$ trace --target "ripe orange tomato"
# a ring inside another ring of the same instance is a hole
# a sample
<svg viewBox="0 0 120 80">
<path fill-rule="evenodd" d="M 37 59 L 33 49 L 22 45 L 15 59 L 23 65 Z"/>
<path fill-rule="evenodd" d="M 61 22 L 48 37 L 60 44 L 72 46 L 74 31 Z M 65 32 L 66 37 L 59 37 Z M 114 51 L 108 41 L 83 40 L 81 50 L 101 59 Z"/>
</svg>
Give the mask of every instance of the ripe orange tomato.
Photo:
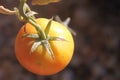
<svg viewBox="0 0 120 80">
<path fill-rule="evenodd" d="M 24 25 L 19 31 L 16 38 L 15 43 L 15 50 L 16 56 L 21 65 L 29 71 L 39 75 L 51 75 L 59 72 L 65 68 L 69 63 L 72 57 L 74 49 L 74 43 L 73 38 L 71 34 L 67 28 L 63 25 L 55 21 L 52 21 L 51 27 L 49 32 L 49 36 L 53 36 L 62 38 L 66 40 L 67 41 L 49 41 L 51 48 L 54 54 L 54 59 L 52 59 L 50 55 L 48 53 L 43 45 L 38 46 L 36 50 L 30 55 L 29 53 L 31 49 L 32 44 L 36 41 L 35 40 L 30 38 L 24 38 L 22 37 L 25 33 L 24 28 L 25 25 L 26 31 L 26 33 L 32 33 L 37 34 L 37 32 L 35 28 L 30 24 L 28 23 Z M 49 21 L 48 19 L 42 18 L 38 18 L 40 19 L 36 19 L 36 21 L 41 27 L 44 30 L 46 26 Z"/>
</svg>

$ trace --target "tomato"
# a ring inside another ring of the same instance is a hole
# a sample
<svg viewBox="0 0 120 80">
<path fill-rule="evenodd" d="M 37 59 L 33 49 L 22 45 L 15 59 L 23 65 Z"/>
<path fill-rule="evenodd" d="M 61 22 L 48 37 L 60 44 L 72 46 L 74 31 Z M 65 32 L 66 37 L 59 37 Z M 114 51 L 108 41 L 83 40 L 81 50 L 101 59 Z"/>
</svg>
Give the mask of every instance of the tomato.
<svg viewBox="0 0 120 80">
<path fill-rule="evenodd" d="M 22 27 L 21 28 L 18 33 L 15 42 L 15 53 L 17 58 L 21 65 L 29 71 L 39 75 L 52 75 L 57 73 L 64 69 L 69 63 L 70 62 L 73 55 L 74 49 L 74 43 L 73 38 L 71 34 L 67 28 L 63 25 L 55 21 L 52 21 L 51 27 L 49 32 L 48 35 L 51 36 L 59 37 L 64 39 L 66 41 L 49 41 L 51 48 L 54 54 L 54 59 L 50 56 L 43 45 L 39 45 L 35 51 L 31 54 L 29 54 L 33 43 L 35 42 L 35 39 L 27 38 L 28 37 L 23 38 L 22 36 L 26 33 L 30 34 L 32 33 L 37 34 L 37 32 L 36 30 L 31 24 L 27 23 Z M 49 19 L 43 18 L 40 18 L 36 19 L 36 21 L 41 27 L 43 31 L 44 30 L 49 21 Z M 26 31 L 24 30 L 26 29 Z M 25 29 L 24 28 L 25 26 Z"/>
</svg>

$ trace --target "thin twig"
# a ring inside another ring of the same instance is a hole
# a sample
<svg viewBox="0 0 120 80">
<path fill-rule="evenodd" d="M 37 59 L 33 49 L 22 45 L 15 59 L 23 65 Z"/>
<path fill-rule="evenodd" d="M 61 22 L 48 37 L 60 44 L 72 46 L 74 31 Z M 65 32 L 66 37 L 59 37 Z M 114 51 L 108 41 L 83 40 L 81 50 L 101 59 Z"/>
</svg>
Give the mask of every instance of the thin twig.
<svg viewBox="0 0 120 80">
<path fill-rule="evenodd" d="M 5 6 L 0 6 L 0 12 L 1 14 L 14 15 L 15 13 L 15 11 L 10 10 L 4 7 Z"/>
</svg>

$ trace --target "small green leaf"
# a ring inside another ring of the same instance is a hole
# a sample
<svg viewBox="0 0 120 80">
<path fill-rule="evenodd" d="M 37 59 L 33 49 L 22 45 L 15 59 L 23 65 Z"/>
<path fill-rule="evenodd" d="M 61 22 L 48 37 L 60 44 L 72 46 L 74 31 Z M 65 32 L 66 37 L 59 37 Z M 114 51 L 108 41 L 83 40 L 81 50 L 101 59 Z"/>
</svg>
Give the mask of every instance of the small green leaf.
<svg viewBox="0 0 120 80">
<path fill-rule="evenodd" d="M 69 24 L 71 19 L 69 16 L 64 22 L 63 20 L 63 24 L 68 27 Z"/>
<path fill-rule="evenodd" d="M 47 40 L 43 40 L 45 41 L 42 41 L 44 46 L 46 49 L 48 53 L 52 58 L 53 60 L 54 58 L 54 54 L 48 41 Z"/>
<path fill-rule="evenodd" d="M 41 41 L 36 41 L 38 42 L 34 42 L 32 46 L 30 51 L 30 55 L 36 50 L 39 45 L 41 45 Z"/>
<path fill-rule="evenodd" d="M 38 14 L 38 13 L 34 11 L 31 11 L 25 14 L 29 17 L 30 17 L 36 14 Z"/>
<path fill-rule="evenodd" d="M 28 17 L 31 17 L 35 18 L 34 15 L 39 13 L 36 12 L 31 10 L 29 6 L 27 6 L 29 5 L 25 3 L 23 7 L 24 14 Z"/>
<path fill-rule="evenodd" d="M 55 16 L 55 20 L 61 23 L 62 23 L 62 22 L 61 18 L 57 15 Z"/>
<path fill-rule="evenodd" d="M 77 34 L 75 31 L 68 26 L 70 22 L 71 18 L 70 20 L 70 17 L 69 17 L 64 21 L 63 22 L 59 16 L 55 16 L 55 20 L 61 23 L 66 26 L 73 35 L 76 36 Z"/>
<path fill-rule="evenodd" d="M 47 37 L 50 30 L 51 25 L 53 20 L 53 18 L 51 18 L 48 23 L 45 29 L 45 33 Z"/>
<path fill-rule="evenodd" d="M 51 41 L 68 41 L 64 39 L 59 37 L 49 37 L 48 40 Z"/>
<path fill-rule="evenodd" d="M 69 17 L 64 21 L 62 21 L 60 17 L 57 15 L 56 17 L 55 15 L 55 20 L 61 23 L 67 27 L 68 27 L 68 26 L 70 22 L 71 18 Z"/>
<path fill-rule="evenodd" d="M 25 37 L 34 39 L 38 39 L 39 37 L 39 35 L 37 34 L 29 34 L 27 33 L 22 36 L 24 38 Z"/>
</svg>

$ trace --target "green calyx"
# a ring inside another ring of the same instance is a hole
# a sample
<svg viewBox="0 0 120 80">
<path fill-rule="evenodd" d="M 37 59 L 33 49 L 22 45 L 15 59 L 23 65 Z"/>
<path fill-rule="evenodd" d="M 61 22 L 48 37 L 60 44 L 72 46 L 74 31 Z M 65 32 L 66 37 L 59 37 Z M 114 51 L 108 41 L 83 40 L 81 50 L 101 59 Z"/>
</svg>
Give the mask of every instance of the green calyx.
<svg viewBox="0 0 120 80">
<path fill-rule="evenodd" d="M 50 56 L 54 59 L 54 54 L 51 48 L 49 41 L 67 41 L 62 38 L 49 36 L 48 33 L 49 33 L 52 22 L 53 18 L 51 19 L 50 19 L 44 31 L 43 31 L 45 35 L 46 36 L 42 39 L 41 35 L 37 34 L 31 34 L 25 33 L 22 37 L 35 39 L 35 41 L 32 46 L 31 48 L 30 55 L 41 45 L 43 45 L 47 51 Z"/>
<path fill-rule="evenodd" d="M 27 33 L 23 35 L 23 37 L 32 38 L 36 40 L 33 44 L 31 48 L 30 54 L 32 54 L 36 49 L 39 45 L 43 45 L 47 51 L 50 56 L 54 59 L 54 55 L 49 42 L 50 38 L 49 40 L 48 35 L 52 21 L 52 18 L 48 23 L 46 27 L 45 31 L 41 31 L 45 33 L 42 33 L 45 35 L 41 35 L 39 31 L 38 33 L 39 34 L 27 34 Z M 40 30 L 36 30 L 38 31 Z"/>
<path fill-rule="evenodd" d="M 50 19 L 44 31 L 42 30 L 40 25 L 36 23 L 38 22 L 35 21 L 35 19 L 34 15 L 37 14 L 36 12 L 32 11 L 31 10 L 27 4 L 26 5 L 26 0 L 21 0 L 20 3 L 19 8 L 15 8 L 16 14 L 21 21 L 25 21 L 29 23 L 34 26 L 37 32 L 37 34 L 30 34 L 26 33 L 21 37 L 26 38 L 30 38 L 35 39 L 35 41 L 32 46 L 30 51 L 30 55 L 39 47 L 37 46 L 43 45 L 48 53 L 51 57 L 53 60 L 54 58 L 54 54 L 50 44 L 49 41 L 67 41 L 63 39 L 58 37 L 53 37 L 55 36 L 52 37 L 48 35 L 50 30 L 51 25 L 53 20 L 53 18 Z M 26 30 L 25 28 L 24 30 Z"/>
</svg>

